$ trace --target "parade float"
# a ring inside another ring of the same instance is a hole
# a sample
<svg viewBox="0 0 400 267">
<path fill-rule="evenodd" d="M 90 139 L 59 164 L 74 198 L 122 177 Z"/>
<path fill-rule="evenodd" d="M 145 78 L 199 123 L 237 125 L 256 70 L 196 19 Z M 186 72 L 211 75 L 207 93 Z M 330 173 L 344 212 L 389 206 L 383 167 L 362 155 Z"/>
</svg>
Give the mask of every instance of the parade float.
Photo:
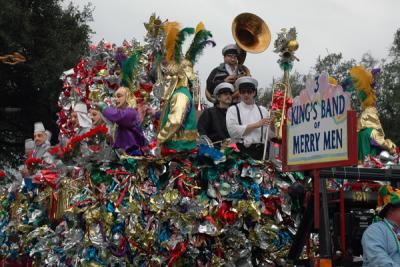
<svg viewBox="0 0 400 267">
<path fill-rule="evenodd" d="M 295 28 L 279 33 L 274 45 L 280 56 L 279 64 L 285 76 L 274 88 L 271 110 L 277 118 L 277 153 L 272 160 L 256 161 L 239 151 L 234 144 L 227 144 L 218 149 L 201 139 L 193 148 L 193 139 L 180 139 L 191 143 L 166 143 L 172 135 L 168 129 L 181 128 L 162 118 L 173 109 L 170 100 L 182 86 L 189 89 L 195 102 L 188 110 L 200 108 L 200 89 L 198 79 L 193 67 L 203 50 L 214 45 L 211 32 L 200 22 L 195 28 L 181 28 L 177 22 L 164 21 L 153 14 L 145 25 L 147 32 L 143 44 L 135 39 L 116 45 L 103 41 L 90 47 L 88 55 L 82 58 L 74 68 L 62 73 L 63 89 L 59 98 L 59 144 L 51 148 L 52 162 L 46 162 L 38 158 L 28 157 L 24 164 L 30 175 L 23 177 L 18 171 L 10 170 L 1 173 L 0 255 L 2 263 L 12 266 L 290 266 L 303 260 L 309 264 L 315 259 L 332 260 L 328 213 L 328 192 L 340 193 L 340 215 L 344 214 L 353 201 L 352 192 L 360 192 L 360 203 L 372 201 L 366 194 L 376 192 L 376 183 L 348 183 L 346 179 L 391 179 L 398 175 L 394 169 L 389 175 L 381 169 L 398 163 L 394 144 L 385 138 L 375 106 L 372 73 L 360 67 L 350 70 L 348 79 L 341 84 L 330 83 L 329 75 L 324 73 L 309 77 L 306 88 L 293 100 L 288 79 L 298 46 Z M 114 144 L 116 128 L 100 113 L 100 123 L 81 134 L 73 119 L 73 113 L 83 111 L 75 107 L 82 104 L 94 114 L 117 104 L 113 96 L 120 86 L 127 88 L 129 107 L 136 110 L 146 144 L 139 154 L 129 153 Z M 349 99 L 357 94 L 363 104 L 363 112 L 357 121 Z M 248 41 L 245 46 L 239 42 L 252 34 L 250 25 L 240 29 L 238 46 L 251 52 Z M 338 248 L 346 255 L 344 222 L 340 221 Z M 187 51 L 183 53 L 182 44 L 191 38 Z M 184 104 L 175 114 L 188 109 Z M 359 144 L 364 150 L 357 150 L 357 130 Z M 369 168 L 354 168 L 358 163 Z"/>
</svg>

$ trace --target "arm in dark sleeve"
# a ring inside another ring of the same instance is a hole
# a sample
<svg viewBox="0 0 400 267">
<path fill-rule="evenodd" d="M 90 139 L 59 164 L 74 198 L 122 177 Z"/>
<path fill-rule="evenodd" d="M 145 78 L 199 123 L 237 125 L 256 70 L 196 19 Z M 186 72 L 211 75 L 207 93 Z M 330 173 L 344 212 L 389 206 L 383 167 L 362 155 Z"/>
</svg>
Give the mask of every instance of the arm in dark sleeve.
<svg viewBox="0 0 400 267">
<path fill-rule="evenodd" d="M 222 72 L 218 70 L 218 67 L 211 72 L 207 80 L 207 89 L 210 93 L 212 96 L 216 86 L 221 83 L 225 81 L 223 80 L 228 76 L 227 73 Z"/>
<path fill-rule="evenodd" d="M 139 114 L 135 109 L 129 108 L 120 109 L 113 107 L 107 107 L 103 109 L 102 113 L 104 117 L 108 120 L 124 127 L 129 127 L 133 123 L 137 125 L 139 125 Z"/>
<path fill-rule="evenodd" d="M 208 129 L 211 122 L 208 110 L 204 110 L 199 119 L 197 127 L 199 135 L 208 135 L 208 133 L 207 129 Z"/>
<path fill-rule="evenodd" d="M 216 86 L 214 83 L 215 76 L 217 72 L 217 68 L 214 68 L 208 77 L 206 82 L 207 88 L 206 88 L 208 92 L 212 95 L 213 95 L 214 90 Z"/>
<path fill-rule="evenodd" d="M 221 83 L 225 81 L 224 80 L 228 75 L 222 73 L 222 76 L 221 73 L 219 74 L 214 77 L 213 84 L 213 93 L 215 88 L 215 87 Z"/>
</svg>

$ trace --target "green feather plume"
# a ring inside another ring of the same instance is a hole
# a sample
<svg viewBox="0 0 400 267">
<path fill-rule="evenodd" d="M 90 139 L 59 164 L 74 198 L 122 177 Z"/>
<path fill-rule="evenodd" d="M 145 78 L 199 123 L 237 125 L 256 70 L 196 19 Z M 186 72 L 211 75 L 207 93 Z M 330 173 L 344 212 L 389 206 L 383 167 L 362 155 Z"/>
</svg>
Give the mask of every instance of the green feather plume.
<svg viewBox="0 0 400 267">
<path fill-rule="evenodd" d="M 214 47 L 216 45 L 214 41 L 210 40 L 212 36 L 211 32 L 204 29 L 203 29 L 199 31 L 198 31 L 193 39 L 192 43 L 189 48 L 185 56 L 185 58 L 191 62 L 193 66 L 194 65 L 198 58 L 202 53 L 205 47 L 210 44 Z"/>
<path fill-rule="evenodd" d="M 129 88 L 131 85 L 134 77 L 134 71 L 137 65 L 138 58 L 138 54 L 137 53 L 133 53 L 122 65 L 122 72 L 121 85 Z"/>
<path fill-rule="evenodd" d="M 179 33 L 176 40 L 174 51 L 174 56 L 175 62 L 180 63 L 182 54 L 182 46 L 186 38 L 190 35 L 194 34 L 195 30 L 196 29 L 188 27 L 183 29 L 179 32 Z"/>
</svg>

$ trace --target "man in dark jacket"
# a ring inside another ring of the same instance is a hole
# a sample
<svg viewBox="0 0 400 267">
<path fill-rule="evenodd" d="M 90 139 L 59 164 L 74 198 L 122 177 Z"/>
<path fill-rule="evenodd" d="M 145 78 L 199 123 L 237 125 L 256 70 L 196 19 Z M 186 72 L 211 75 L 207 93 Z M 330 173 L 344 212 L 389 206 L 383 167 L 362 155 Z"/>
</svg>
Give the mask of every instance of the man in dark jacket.
<svg viewBox="0 0 400 267">
<path fill-rule="evenodd" d="M 206 135 L 213 143 L 225 140 L 225 139 L 229 138 L 229 134 L 227 130 L 226 121 L 226 114 L 227 110 L 231 104 L 232 100 L 233 89 L 233 85 L 229 83 L 224 82 L 217 85 L 214 91 L 214 96 L 217 101 L 216 106 L 206 109 L 201 115 L 198 122 L 198 129 L 199 135 Z M 216 146 L 219 147 L 221 143 L 217 143 Z"/>
<path fill-rule="evenodd" d="M 217 85 L 223 82 L 226 82 L 232 84 L 236 81 L 236 79 L 242 76 L 250 76 L 250 72 L 248 68 L 242 64 L 238 64 L 238 58 L 239 52 L 238 48 L 235 44 L 231 44 L 224 47 L 222 51 L 224 58 L 224 62 L 219 65 L 218 67 L 214 68 L 207 79 L 206 98 L 211 102 L 215 102 L 216 100 L 214 97 L 214 91 Z"/>
</svg>

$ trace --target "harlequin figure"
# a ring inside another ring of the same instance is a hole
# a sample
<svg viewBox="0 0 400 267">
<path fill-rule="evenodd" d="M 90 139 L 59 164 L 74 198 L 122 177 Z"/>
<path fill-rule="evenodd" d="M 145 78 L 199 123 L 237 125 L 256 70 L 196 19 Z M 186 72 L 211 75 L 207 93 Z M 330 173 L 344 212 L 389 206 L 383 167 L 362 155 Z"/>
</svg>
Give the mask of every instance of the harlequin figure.
<svg viewBox="0 0 400 267">
<path fill-rule="evenodd" d="M 386 139 L 385 136 L 384 131 L 380 122 L 378 111 L 376 107 L 376 98 L 372 85 L 373 87 L 374 80 L 373 73 L 360 66 L 350 69 L 350 75 L 354 83 L 354 86 L 358 96 L 362 104 L 362 112 L 358 118 L 357 124 L 358 140 L 358 159 L 361 163 L 369 155 L 374 156 L 378 155 L 382 150 L 386 150 L 393 155 L 396 151 L 396 146 L 390 139 Z"/>
<path fill-rule="evenodd" d="M 166 100 L 161 117 L 161 127 L 157 138 L 158 144 L 169 150 L 173 150 L 179 152 L 191 150 L 196 148 L 197 130 L 196 116 L 193 98 L 188 88 L 187 79 L 179 65 L 173 63 L 169 63 L 164 70 L 164 74 L 167 78 L 165 79 L 166 91 L 165 99 Z"/>
<path fill-rule="evenodd" d="M 215 44 L 209 40 L 211 33 L 205 30 L 202 23 L 197 25 L 196 30 L 192 28 L 185 28 L 179 31 L 179 24 L 175 22 L 168 22 L 165 26 L 166 39 L 165 43 L 166 51 L 164 57 L 164 61 L 161 68 L 164 92 L 163 97 L 164 102 L 162 107 L 161 124 L 160 130 L 157 137 L 158 145 L 162 147 L 163 151 L 166 153 L 180 152 L 193 150 L 196 146 L 196 141 L 198 136 L 194 101 L 190 88 L 191 81 L 196 77 L 193 71 L 193 65 L 199 55 L 207 44 Z M 184 57 L 181 50 L 185 37 L 196 32 L 190 47 Z"/>
</svg>

